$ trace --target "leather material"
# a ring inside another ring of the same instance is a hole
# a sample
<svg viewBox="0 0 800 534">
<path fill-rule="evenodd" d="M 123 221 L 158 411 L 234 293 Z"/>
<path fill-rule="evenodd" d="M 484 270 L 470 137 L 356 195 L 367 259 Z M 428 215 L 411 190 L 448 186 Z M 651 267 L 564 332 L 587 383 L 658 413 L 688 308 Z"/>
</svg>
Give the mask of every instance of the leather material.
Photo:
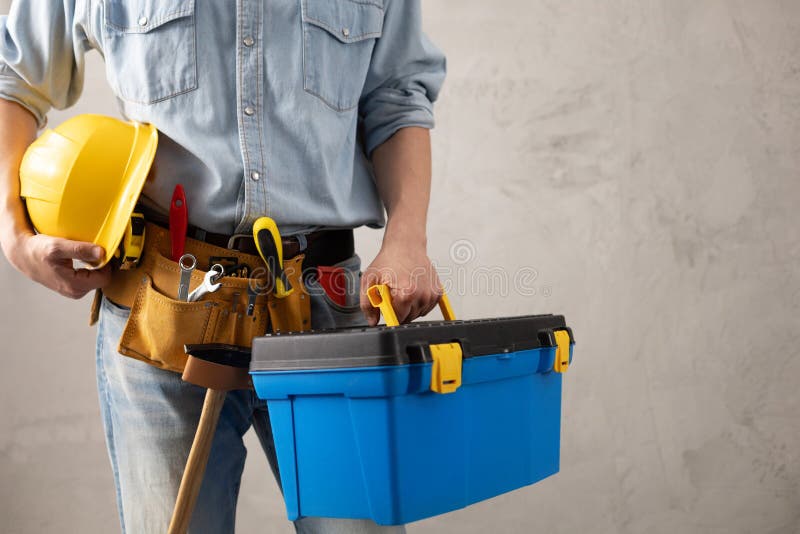
<svg viewBox="0 0 800 534">
<path fill-rule="evenodd" d="M 184 250 L 197 258 L 197 268 L 192 274 L 191 289 L 199 286 L 212 258 L 221 256 L 234 257 L 238 262 L 250 265 L 252 278 L 224 277 L 219 279 L 220 288 L 195 302 L 185 302 L 176 300 L 181 267 L 169 258 L 170 246 L 168 231 L 149 222 L 146 227 L 144 255 L 140 266 L 133 270 L 115 272 L 111 282 L 103 291 L 106 297 L 115 303 L 132 309 L 120 340 L 118 352 L 146 362 L 157 367 L 183 373 L 188 359 L 183 347 L 189 344 L 224 343 L 250 347 L 253 338 L 265 334 L 270 324 L 273 331 L 305 330 L 310 328 L 310 300 L 302 283 L 302 253 L 284 262 L 284 269 L 295 291 L 284 299 L 277 299 L 267 289 L 266 268 L 259 257 L 215 246 L 188 238 Z M 253 315 L 247 315 L 249 288 L 261 289 L 255 297 Z"/>
</svg>

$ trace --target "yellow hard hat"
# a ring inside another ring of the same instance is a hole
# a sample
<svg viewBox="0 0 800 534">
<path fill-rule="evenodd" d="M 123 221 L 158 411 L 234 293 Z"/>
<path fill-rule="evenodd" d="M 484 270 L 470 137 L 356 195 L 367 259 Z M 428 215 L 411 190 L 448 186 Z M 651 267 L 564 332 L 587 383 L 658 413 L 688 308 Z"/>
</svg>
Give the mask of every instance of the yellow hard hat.
<svg viewBox="0 0 800 534">
<path fill-rule="evenodd" d="M 124 121 L 100 115 L 84 114 L 69 119 L 52 130 L 47 130 L 27 149 L 20 166 L 20 196 L 25 198 L 30 219 L 38 233 L 75 240 L 94 243 L 104 248 L 105 256 L 97 267 L 107 264 L 118 248 L 155 156 L 158 139 L 157 129 L 151 125 Z"/>
</svg>

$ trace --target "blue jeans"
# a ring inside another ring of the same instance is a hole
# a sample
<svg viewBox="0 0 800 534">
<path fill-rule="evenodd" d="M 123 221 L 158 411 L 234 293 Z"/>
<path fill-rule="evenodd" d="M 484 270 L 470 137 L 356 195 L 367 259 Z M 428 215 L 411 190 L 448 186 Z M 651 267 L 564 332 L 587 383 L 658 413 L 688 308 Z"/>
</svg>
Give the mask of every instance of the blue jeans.
<svg viewBox="0 0 800 534">
<path fill-rule="evenodd" d="M 96 347 L 98 390 L 109 455 L 115 480 L 120 518 L 123 534 L 161 534 L 167 530 L 182 474 L 194 436 L 206 389 L 183 382 L 178 374 L 156 368 L 140 361 L 120 355 L 116 349 L 130 310 L 104 299 L 101 308 Z M 275 476 L 279 480 L 276 455 L 266 403 L 256 397 L 253 391 L 228 392 L 213 443 L 208 465 L 190 526 L 190 534 L 234 533 L 235 513 L 240 482 L 246 455 L 243 437 L 252 424 Z M 303 534 L 365 533 L 400 534 L 405 532 L 404 527 L 382 527 L 372 521 L 307 517 L 294 521 L 296 532 Z M 344 308 L 331 303 L 327 296 L 311 291 L 312 323 L 315 328 L 362 324 L 364 318 L 357 310 L 357 301 Z M 357 272 L 361 263 L 356 256 L 340 265 Z"/>
</svg>

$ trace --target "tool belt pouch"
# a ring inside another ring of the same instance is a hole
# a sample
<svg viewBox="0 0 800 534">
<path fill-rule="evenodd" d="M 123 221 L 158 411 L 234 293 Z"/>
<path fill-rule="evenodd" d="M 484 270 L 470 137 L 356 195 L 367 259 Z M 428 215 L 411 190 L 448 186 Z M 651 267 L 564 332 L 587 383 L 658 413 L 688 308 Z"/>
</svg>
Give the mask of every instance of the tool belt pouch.
<svg viewBox="0 0 800 534">
<path fill-rule="evenodd" d="M 269 302 L 269 315 L 272 332 L 304 331 L 310 329 L 310 300 L 302 280 L 302 266 L 303 254 L 284 262 L 284 270 L 291 287 L 295 289 L 286 297 L 280 298 L 270 295 Z"/>
<path fill-rule="evenodd" d="M 118 350 L 121 354 L 135 358 L 160 368 L 182 373 L 187 360 L 183 345 L 221 343 L 250 347 L 253 338 L 264 334 L 269 324 L 281 330 L 300 330 L 309 328 L 310 307 L 301 280 L 302 254 L 286 261 L 284 268 L 295 291 L 284 299 L 276 299 L 266 291 L 260 291 L 256 298 L 252 315 L 248 315 L 248 286 L 266 289 L 266 272 L 259 258 L 224 249 L 193 240 L 187 240 L 186 250 L 197 257 L 199 267 L 207 267 L 210 256 L 234 256 L 254 267 L 252 273 L 265 276 L 253 278 L 224 277 L 216 281 L 222 285 L 214 292 L 206 295 L 196 302 L 184 302 L 176 299 L 180 275 L 180 266 L 165 256 L 169 241 L 161 228 L 148 226 L 148 243 L 142 263 L 136 270 L 116 272 L 112 283 L 103 291 L 108 299 L 132 309 L 119 342 Z M 191 290 L 200 285 L 206 272 L 198 268 L 192 273 Z"/>
</svg>

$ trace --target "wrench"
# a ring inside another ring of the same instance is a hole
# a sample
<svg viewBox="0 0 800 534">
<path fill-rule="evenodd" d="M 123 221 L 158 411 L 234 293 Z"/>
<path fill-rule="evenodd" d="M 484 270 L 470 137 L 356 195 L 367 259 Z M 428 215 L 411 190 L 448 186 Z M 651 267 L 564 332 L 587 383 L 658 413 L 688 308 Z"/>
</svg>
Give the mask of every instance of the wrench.
<svg viewBox="0 0 800 534">
<path fill-rule="evenodd" d="M 196 267 L 197 263 L 196 257 L 188 253 L 182 255 L 178 261 L 181 271 L 178 291 L 177 300 L 182 301 L 188 301 L 189 287 L 191 280 L 191 275 Z"/>
<path fill-rule="evenodd" d="M 214 264 L 208 272 L 204 275 L 203 282 L 194 290 L 188 295 L 188 301 L 191 302 L 197 301 L 205 295 L 214 292 L 222 285 L 214 282 L 224 273 L 224 267 L 219 264 Z"/>
</svg>

